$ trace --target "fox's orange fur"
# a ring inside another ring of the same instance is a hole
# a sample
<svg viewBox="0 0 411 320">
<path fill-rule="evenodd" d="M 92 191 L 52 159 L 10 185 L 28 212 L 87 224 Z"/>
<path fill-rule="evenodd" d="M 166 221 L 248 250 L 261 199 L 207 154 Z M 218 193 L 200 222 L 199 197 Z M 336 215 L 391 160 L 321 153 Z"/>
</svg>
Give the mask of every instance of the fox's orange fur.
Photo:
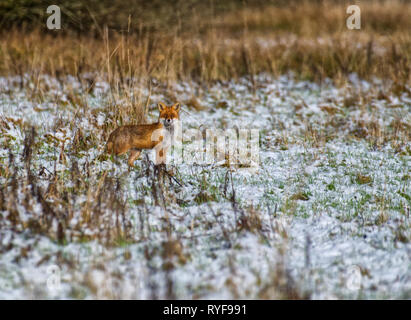
<svg viewBox="0 0 411 320">
<path fill-rule="evenodd" d="M 164 134 L 168 133 L 173 136 L 175 121 L 179 120 L 180 103 L 175 103 L 174 105 L 168 106 L 159 102 L 158 107 L 160 112 L 158 122 L 150 124 L 130 125 L 121 126 L 114 130 L 110 135 L 107 142 L 107 152 L 116 155 L 121 155 L 129 151 L 128 165 L 132 167 L 136 159 L 138 159 L 142 149 L 152 149 L 158 147 L 159 143 L 163 141 L 164 137 Z M 156 164 L 161 164 L 165 163 L 167 148 L 157 148 L 156 153 Z"/>
</svg>

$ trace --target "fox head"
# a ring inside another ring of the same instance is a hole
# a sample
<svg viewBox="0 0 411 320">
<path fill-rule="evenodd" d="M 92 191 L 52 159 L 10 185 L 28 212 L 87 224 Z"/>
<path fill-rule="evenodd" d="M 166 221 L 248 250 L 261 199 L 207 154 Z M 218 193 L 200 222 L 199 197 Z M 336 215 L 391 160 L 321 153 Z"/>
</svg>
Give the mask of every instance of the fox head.
<svg viewBox="0 0 411 320">
<path fill-rule="evenodd" d="M 166 127 L 172 126 L 174 121 L 179 120 L 179 112 L 181 108 L 180 102 L 179 104 L 178 102 L 170 106 L 168 106 L 163 103 L 158 103 L 158 107 L 160 112 L 159 117 L 159 121 Z"/>
</svg>

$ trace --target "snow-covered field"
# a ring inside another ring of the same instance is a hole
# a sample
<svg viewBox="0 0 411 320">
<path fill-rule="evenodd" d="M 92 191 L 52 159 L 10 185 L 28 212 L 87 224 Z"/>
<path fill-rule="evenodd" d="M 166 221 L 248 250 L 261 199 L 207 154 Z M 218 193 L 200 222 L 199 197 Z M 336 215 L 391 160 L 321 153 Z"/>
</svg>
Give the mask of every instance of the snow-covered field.
<svg viewBox="0 0 411 320">
<path fill-rule="evenodd" d="M 19 88 L 18 78 L 0 78 L 0 218 L 0 298 L 64 298 L 71 299 L 94 298 L 226 298 L 264 299 L 287 298 L 341 299 L 411 298 L 411 87 L 393 94 L 391 84 L 380 81 L 365 82 L 352 75 L 351 82 L 342 88 L 336 88 L 327 81 L 320 85 L 295 80 L 291 74 L 277 78 L 261 74 L 251 82 L 247 78 L 206 86 L 196 83 L 180 82 L 167 85 L 155 83 L 151 92 L 143 85 L 134 87 L 133 94 L 144 102 L 150 93 L 149 120 L 157 118 L 156 102 L 182 102 L 182 129 L 259 129 L 259 168 L 230 167 L 227 163 L 197 164 L 184 163 L 173 166 L 175 180 L 166 178 L 162 186 L 144 154 L 134 170 L 128 171 L 126 158 L 112 159 L 102 156 L 107 135 L 114 127 L 113 97 L 107 83 L 100 82 L 86 94 L 74 78 L 60 81 L 44 75 L 39 83 L 26 83 L 23 90 Z M 121 109 L 125 101 L 115 99 L 116 108 Z M 31 142 L 30 125 L 37 133 Z"/>
</svg>

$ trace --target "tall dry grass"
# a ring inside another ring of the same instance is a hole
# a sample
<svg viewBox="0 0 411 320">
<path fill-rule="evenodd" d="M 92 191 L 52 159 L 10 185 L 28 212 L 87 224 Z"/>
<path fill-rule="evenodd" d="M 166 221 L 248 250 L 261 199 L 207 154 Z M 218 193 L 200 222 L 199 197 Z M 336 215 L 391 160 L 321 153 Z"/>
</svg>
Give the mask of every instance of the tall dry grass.
<svg viewBox="0 0 411 320">
<path fill-rule="evenodd" d="M 189 80 L 193 79 L 206 82 L 234 78 L 246 75 L 251 76 L 263 72 L 282 74 L 291 70 L 300 78 L 321 81 L 327 76 L 341 83 L 353 71 L 363 78 L 376 77 L 390 79 L 401 85 L 410 83 L 411 47 L 411 6 L 408 2 L 396 1 L 360 1 L 362 13 L 362 30 L 347 30 L 345 21 L 348 16 L 345 11 L 348 3 L 331 1 L 310 2 L 306 1 L 292 1 L 289 5 L 241 6 L 213 15 L 205 20 L 194 6 L 189 15 L 177 19 L 167 28 L 151 29 L 142 25 L 132 25 L 133 20 L 129 19 L 127 27 L 117 31 L 96 23 L 98 32 L 75 34 L 67 30 L 54 31 L 43 28 L 26 29 L 16 28 L 3 32 L 0 37 L 0 75 L 15 75 L 48 73 L 55 76 L 88 74 L 89 85 L 93 85 L 93 77 L 98 76 L 109 82 L 114 90 L 131 87 L 136 79 L 156 78 L 167 82 L 179 79 Z"/>
</svg>

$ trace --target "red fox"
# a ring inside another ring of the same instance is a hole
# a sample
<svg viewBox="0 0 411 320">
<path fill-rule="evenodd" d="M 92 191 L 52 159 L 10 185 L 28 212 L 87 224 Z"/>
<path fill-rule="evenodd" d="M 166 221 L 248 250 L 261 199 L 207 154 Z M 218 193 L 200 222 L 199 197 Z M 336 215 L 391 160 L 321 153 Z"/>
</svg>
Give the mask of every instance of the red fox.
<svg viewBox="0 0 411 320">
<path fill-rule="evenodd" d="M 109 154 L 122 155 L 130 150 L 128 161 L 128 165 L 133 168 L 134 164 L 134 161 L 138 159 L 142 149 L 156 149 L 156 165 L 165 164 L 167 150 L 170 144 L 168 140 L 166 144 L 166 139 L 173 138 L 176 124 L 179 119 L 179 112 L 181 107 L 179 102 L 167 107 L 164 103 L 158 103 L 159 114 L 159 118 L 158 122 L 150 124 L 130 125 L 121 126 L 114 130 L 110 135 L 107 142 L 106 149 Z"/>
</svg>

